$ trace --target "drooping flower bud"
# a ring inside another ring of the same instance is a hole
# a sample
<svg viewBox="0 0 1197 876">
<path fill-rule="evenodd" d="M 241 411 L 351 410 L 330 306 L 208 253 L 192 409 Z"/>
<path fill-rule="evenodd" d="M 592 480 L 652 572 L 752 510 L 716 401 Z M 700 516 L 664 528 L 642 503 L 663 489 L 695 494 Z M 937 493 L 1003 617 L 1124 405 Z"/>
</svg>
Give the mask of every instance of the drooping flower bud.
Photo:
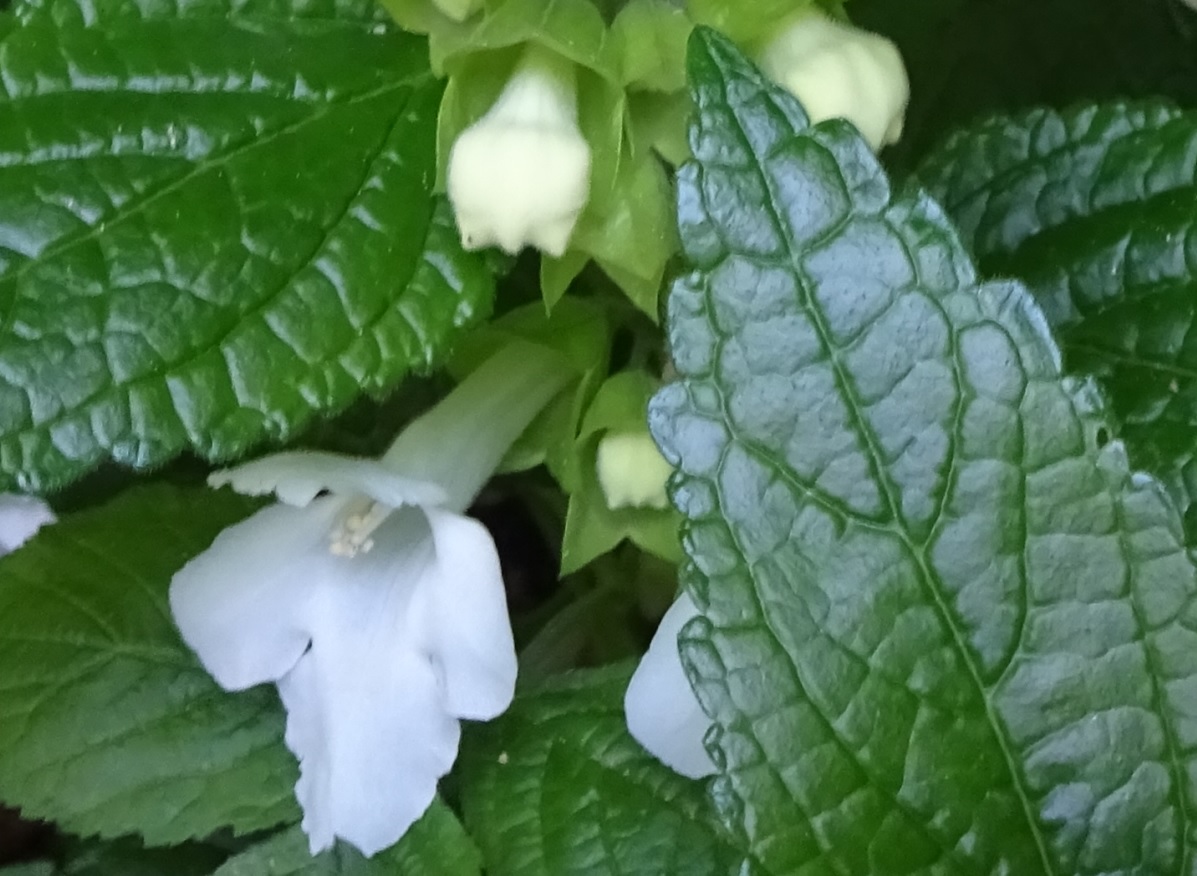
<svg viewBox="0 0 1197 876">
<path fill-rule="evenodd" d="M 672 468 L 660 453 L 647 431 L 639 432 L 608 432 L 598 444 L 596 464 L 598 480 L 610 509 L 626 507 L 664 509 L 668 506 L 666 484 Z"/>
<path fill-rule="evenodd" d="M 757 59 L 764 72 L 796 97 L 803 105 L 812 123 L 839 117 L 852 122 L 875 151 L 900 139 L 909 97 L 909 82 L 902 59 L 895 45 L 886 38 L 831 19 L 816 11 L 807 10 L 786 20 L 771 39 L 766 41 Z"/>
<path fill-rule="evenodd" d="M 536 46 L 529 47 L 491 109 L 457 138 L 449 158 L 447 178 L 449 196 L 455 209 L 458 227 L 465 249 L 477 249 L 496 244 L 512 255 L 529 244 L 553 256 L 562 256 L 590 193 L 591 151 L 578 126 L 576 69 L 571 62 Z"/>
<path fill-rule="evenodd" d="M 482 0 L 433 0 L 433 5 L 445 15 L 457 22 L 463 22 L 475 12 L 482 8 Z"/>
</svg>

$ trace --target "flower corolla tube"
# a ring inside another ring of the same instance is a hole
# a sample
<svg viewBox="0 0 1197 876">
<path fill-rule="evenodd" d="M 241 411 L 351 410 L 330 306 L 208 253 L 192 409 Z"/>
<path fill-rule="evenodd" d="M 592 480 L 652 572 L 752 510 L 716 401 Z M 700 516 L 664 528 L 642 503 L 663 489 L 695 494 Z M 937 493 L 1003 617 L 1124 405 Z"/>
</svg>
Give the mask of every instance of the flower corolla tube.
<svg viewBox="0 0 1197 876">
<path fill-rule="evenodd" d="M 806 10 L 786 20 L 759 53 L 758 60 L 764 73 L 799 99 L 813 124 L 831 118 L 845 118 L 856 126 L 874 151 L 901 138 L 909 95 L 909 82 L 903 61 L 895 45 L 886 38 L 831 19 L 814 10 Z"/>
<path fill-rule="evenodd" d="M 634 673 L 625 694 L 625 717 L 630 734 L 652 755 L 681 775 L 697 779 L 716 773 L 716 766 L 704 747 L 704 738 L 712 722 L 704 712 L 687 678 L 680 658 L 678 636 L 687 622 L 698 616 L 698 608 L 684 591 L 678 597 L 662 619 L 648 649 Z"/>
<path fill-rule="evenodd" d="M 519 433 L 566 382 L 569 371 L 555 353 L 523 344 L 495 355 L 435 407 L 404 430 L 381 460 L 367 460 L 322 453 L 282 453 L 213 475 L 210 483 L 250 494 L 275 494 L 280 501 L 222 532 L 210 548 L 176 574 L 170 588 L 170 607 L 183 637 L 221 687 L 234 691 L 274 681 L 287 713 L 285 743 L 300 761 L 300 776 L 295 789 L 313 855 L 342 838 L 369 856 L 395 843 L 432 803 L 438 781 L 456 760 L 461 719 L 486 720 L 503 713 L 514 695 L 516 661 L 498 556 L 486 528 L 463 514 Z"/>
<path fill-rule="evenodd" d="M 55 517 L 47 504 L 36 497 L 14 494 L 0 494 L 0 556 L 10 553 L 20 547 L 43 526 L 55 521 Z"/>
<path fill-rule="evenodd" d="M 453 144 L 448 163 L 447 186 L 464 248 L 475 249 L 496 245 L 512 255 L 529 244 L 556 258 L 563 254 L 590 193 L 591 150 L 578 128 L 576 65 L 542 48 L 529 46 L 494 104 L 485 115 L 464 130 Z"/>
</svg>

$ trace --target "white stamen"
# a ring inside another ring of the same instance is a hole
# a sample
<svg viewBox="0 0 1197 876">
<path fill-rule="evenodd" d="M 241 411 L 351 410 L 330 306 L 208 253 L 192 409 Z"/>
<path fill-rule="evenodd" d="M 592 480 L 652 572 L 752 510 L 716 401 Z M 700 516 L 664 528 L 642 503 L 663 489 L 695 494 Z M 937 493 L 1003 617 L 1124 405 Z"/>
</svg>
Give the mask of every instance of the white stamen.
<svg viewBox="0 0 1197 876">
<path fill-rule="evenodd" d="M 371 536 L 392 512 L 392 508 L 382 503 L 363 501 L 354 504 L 330 535 L 330 551 L 333 555 L 350 558 L 362 553 L 367 553 L 375 546 Z"/>
</svg>

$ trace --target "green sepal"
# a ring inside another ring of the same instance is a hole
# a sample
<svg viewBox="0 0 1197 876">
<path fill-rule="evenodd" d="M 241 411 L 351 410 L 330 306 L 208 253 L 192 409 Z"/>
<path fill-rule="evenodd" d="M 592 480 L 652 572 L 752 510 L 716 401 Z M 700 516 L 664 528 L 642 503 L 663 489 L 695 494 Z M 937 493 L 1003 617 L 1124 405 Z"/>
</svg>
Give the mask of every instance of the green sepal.
<svg viewBox="0 0 1197 876">
<path fill-rule="evenodd" d="M 571 488 L 562 548 L 562 575 L 570 574 L 611 550 L 626 539 L 652 554 L 673 563 L 679 562 L 682 557 L 679 534 L 680 518 L 674 509 L 632 508 L 611 509 L 597 478 L 596 461 L 599 442 L 607 432 L 647 430 L 647 409 L 649 400 L 660 385 L 643 371 L 625 371 L 611 377 L 600 387 L 582 422 L 576 444 L 577 478 Z"/>
<path fill-rule="evenodd" d="M 747 15 L 743 2 L 736 0 L 687 0 L 687 8 L 696 23 L 708 26 L 723 33 L 740 46 L 749 46 L 763 40 L 785 18 L 817 4 L 814 0 L 758 0 Z"/>
<path fill-rule="evenodd" d="M 580 423 L 602 377 L 607 371 L 612 332 L 603 310 L 586 300 L 569 298 L 550 313 L 539 303 L 522 306 L 471 334 L 464 340 L 449 367 L 449 372 L 458 378 L 469 373 L 514 340 L 530 341 L 560 351 L 577 369 L 578 381 L 547 405 L 510 449 L 499 469 L 500 474 L 527 470 L 544 463 L 558 481 L 573 482 L 574 476 L 573 443 Z"/>
<path fill-rule="evenodd" d="M 611 27 L 611 37 L 618 58 L 622 84 L 632 89 L 671 93 L 685 90 L 685 60 L 686 46 L 693 24 L 686 12 L 667 0 L 633 0 L 616 15 Z"/>
<path fill-rule="evenodd" d="M 395 22 L 404 29 L 413 33 L 424 34 L 436 40 L 444 40 L 450 42 L 460 38 L 474 26 L 474 22 L 468 19 L 464 22 L 460 22 L 447 15 L 431 0 L 381 0 L 381 5 Z"/>
<path fill-rule="evenodd" d="M 582 215 L 571 239 L 569 251 L 561 258 L 542 257 L 541 292 L 548 307 L 554 306 L 589 259 L 593 259 L 638 308 L 654 320 L 658 321 L 658 297 L 667 262 L 679 249 L 673 206 L 673 190 L 664 168 L 654 155 L 646 153 L 635 159 L 623 161 L 617 185 L 618 196 L 603 213 L 589 208 Z"/>
<path fill-rule="evenodd" d="M 686 92 L 669 93 L 645 91 L 639 91 L 628 94 L 629 138 L 634 155 L 639 156 L 643 151 L 654 150 L 672 166 L 679 166 L 692 156 L 687 137 L 687 124 L 693 109 L 692 101 Z"/>
<path fill-rule="evenodd" d="M 588 208 L 603 208 L 612 195 L 621 156 L 625 110 L 624 92 L 620 82 L 619 67 L 605 24 L 597 9 L 586 0 L 512 0 L 483 15 L 473 27 L 455 29 L 452 34 L 434 34 L 430 42 L 431 61 L 434 71 L 449 76 L 438 119 L 438 190 L 444 190 L 450 153 L 459 135 L 488 111 L 503 90 L 525 47 L 533 43 L 578 65 L 578 125 L 591 150 L 591 190 Z"/>
</svg>

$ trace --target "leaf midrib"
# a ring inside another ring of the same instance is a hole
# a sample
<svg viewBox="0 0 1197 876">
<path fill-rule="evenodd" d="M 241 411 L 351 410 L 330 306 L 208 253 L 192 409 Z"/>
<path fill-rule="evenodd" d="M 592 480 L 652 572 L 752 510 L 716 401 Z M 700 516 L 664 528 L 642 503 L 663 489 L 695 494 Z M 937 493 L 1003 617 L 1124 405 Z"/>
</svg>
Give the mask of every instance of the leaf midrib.
<svg viewBox="0 0 1197 876">
<path fill-rule="evenodd" d="M 840 396 L 847 405 L 891 515 L 890 530 L 917 566 L 924 590 L 928 592 L 941 622 L 951 635 L 953 644 L 976 689 L 992 734 L 1006 764 L 1012 787 L 1019 800 L 1025 820 L 1040 857 L 1045 876 L 1058 873 L 1050 858 L 1046 840 L 1040 828 L 1013 751 L 993 707 L 981 674 L 954 619 L 937 586 L 941 582 L 929 565 L 922 546 L 916 546 L 900 523 L 904 519 L 875 436 L 863 415 L 833 343 L 821 309 L 814 304 L 806 282 L 800 282 L 801 307 L 811 316 L 812 326 L 840 388 Z M 775 228 L 780 230 L 793 276 L 805 279 L 805 274 L 788 226 L 782 219 L 777 205 L 780 199 L 745 130 L 739 113 L 723 91 L 721 98 L 730 110 L 743 148 L 752 158 L 751 169 L 758 177 L 768 195 L 764 203 Z M 962 376 L 955 353 L 955 335 L 953 331 L 952 371 L 957 392 L 954 425 L 958 425 L 963 399 Z M 946 492 L 956 471 L 957 454 L 953 452 L 944 488 Z M 847 217 L 821 236 L 827 237 L 848 221 Z M 753 593 L 759 607 L 760 597 L 753 577 Z M 790 138 L 804 137 L 804 132 L 793 131 Z M 770 625 L 770 633 L 781 648 L 777 635 Z M 725 409 L 725 422 L 734 422 Z M 821 149 L 832 151 L 822 143 L 815 143 Z M 911 260 L 912 268 L 917 272 L 918 264 Z M 839 734 L 832 735 L 842 745 Z"/>
<path fill-rule="evenodd" d="M 110 222 L 99 224 L 59 247 L 57 242 L 36 258 L 22 264 L 10 282 L 16 283 L 22 273 L 42 259 L 50 258 L 120 224 L 136 212 L 146 209 L 157 198 L 166 196 L 198 175 L 268 143 L 277 137 L 290 134 L 318 120 L 334 107 L 348 106 L 378 98 L 411 84 L 410 79 L 375 89 L 342 103 L 325 105 L 320 111 L 278 130 L 266 138 L 255 138 L 224 153 L 207 167 L 198 165 L 177 181 L 164 186 Z M 312 262 L 362 190 L 360 182 L 351 193 L 347 202 L 305 259 L 290 271 L 289 278 L 238 318 L 218 336 L 205 342 L 203 347 L 182 358 L 163 364 L 173 374 L 221 347 L 247 320 L 259 315 L 272 305 L 288 287 L 289 280 Z M 0 433 L 0 441 L 8 441 L 23 434 L 49 431 L 108 393 L 162 380 L 166 375 L 162 369 L 154 369 L 122 383 L 108 382 L 72 406 L 43 421 L 26 423 L 22 428 Z M 374 158 L 366 162 L 364 178 L 369 176 L 381 152 L 389 142 L 416 90 L 413 86 L 406 100 L 396 108 L 393 119 L 374 150 Z M 20 299 L 14 294 L 9 312 L 0 328 L 0 344 L 9 333 Z M 413 275 L 419 264 L 418 257 L 413 264 Z M 411 275 L 400 285 L 410 284 Z M 196 436 L 188 435 L 188 439 L 194 443 Z M 385 308 L 378 318 L 385 316 Z M 425 230 L 431 227 L 431 220 Z"/>
</svg>

